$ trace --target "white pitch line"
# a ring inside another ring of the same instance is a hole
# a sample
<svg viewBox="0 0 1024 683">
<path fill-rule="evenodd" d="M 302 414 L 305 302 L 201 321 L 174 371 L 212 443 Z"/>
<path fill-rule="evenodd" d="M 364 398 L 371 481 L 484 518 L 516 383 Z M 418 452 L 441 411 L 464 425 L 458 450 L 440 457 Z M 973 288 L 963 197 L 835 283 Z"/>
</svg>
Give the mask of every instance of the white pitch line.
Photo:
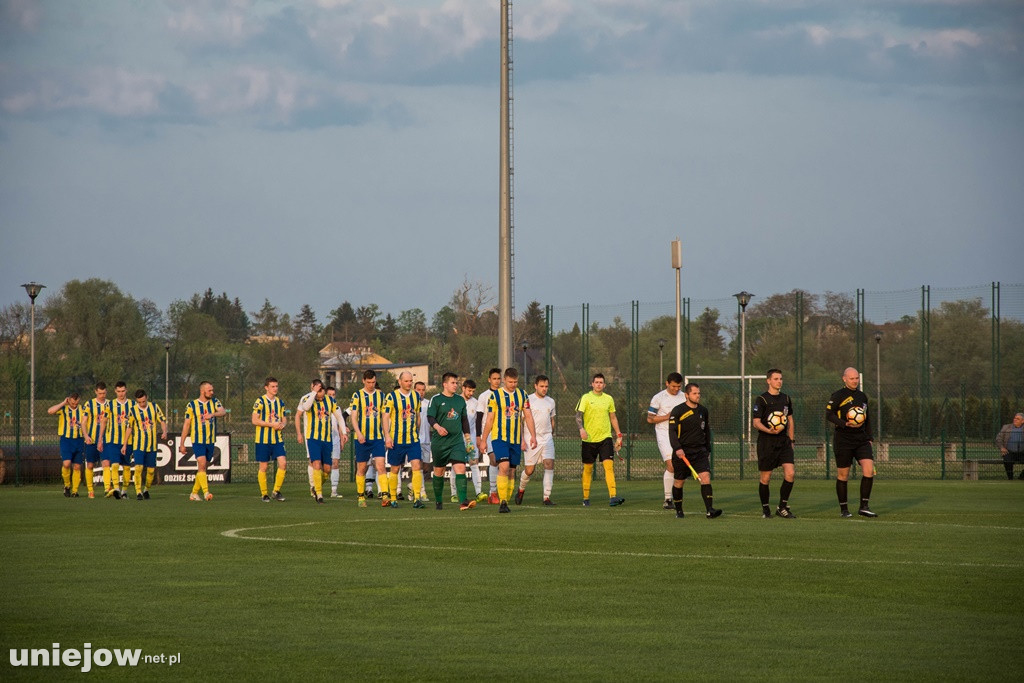
<svg viewBox="0 0 1024 683">
<path fill-rule="evenodd" d="M 327 523 L 323 522 L 308 522 L 294 524 L 266 526 L 232 529 L 222 532 L 222 536 L 235 539 L 277 542 L 306 543 L 401 550 L 504 552 L 581 556 L 706 560 L 720 560 L 788 562 L 801 562 L 823 564 L 922 566 L 978 568 L 1024 568 L 1024 564 L 960 562 L 944 562 L 909 560 L 864 560 L 837 558 L 821 558 L 751 555 L 739 555 L 683 554 L 613 551 L 601 551 L 502 547 L 481 549 L 462 546 L 452 546 L 381 543 L 317 539 L 300 539 L 243 535 L 244 532 L 268 529 L 279 529 Z"/>
</svg>

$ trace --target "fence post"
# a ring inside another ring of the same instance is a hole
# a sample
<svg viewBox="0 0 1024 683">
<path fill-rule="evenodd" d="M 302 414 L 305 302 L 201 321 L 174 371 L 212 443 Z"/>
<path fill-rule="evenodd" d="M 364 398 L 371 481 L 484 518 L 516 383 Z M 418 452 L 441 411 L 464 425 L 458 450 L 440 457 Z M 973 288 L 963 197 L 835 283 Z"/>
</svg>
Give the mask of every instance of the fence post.
<svg viewBox="0 0 1024 683">
<path fill-rule="evenodd" d="M 940 454 L 941 470 L 940 479 L 944 480 L 946 471 L 946 430 L 944 426 L 941 431 L 940 444 Z"/>
<path fill-rule="evenodd" d="M 20 488 L 20 457 L 21 435 L 21 388 L 22 384 L 20 378 L 16 382 L 14 408 L 15 446 L 15 486 Z"/>
</svg>

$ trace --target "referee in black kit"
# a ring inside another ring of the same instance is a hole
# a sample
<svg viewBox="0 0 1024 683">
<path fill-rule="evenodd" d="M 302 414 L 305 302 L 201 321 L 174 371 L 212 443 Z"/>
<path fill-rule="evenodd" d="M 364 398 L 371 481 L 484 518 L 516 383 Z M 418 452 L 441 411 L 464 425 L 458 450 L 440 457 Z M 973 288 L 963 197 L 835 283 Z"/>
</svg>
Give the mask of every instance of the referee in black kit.
<svg viewBox="0 0 1024 683">
<path fill-rule="evenodd" d="M 843 373 L 844 387 L 832 394 L 826 408 L 826 418 L 835 425 L 834 447 L 837 469 L 836 491 L 843 518 L 853 517 L 848 508 L 848 481 L 850 468 L 854 459 L 858 461 L 862 475 L 860 486 L 860 503 L 858 514 L 865 517 L 873 518 L 879 516 L 870 510 L 869 503 L 874 474 L 872 445 L 873 437 L 867 395 L 858 389 L 860 376 L 857 368 L 849 367 Z"/>
<path fill-rule="evenodd" d="M 721 516 L 722 510 L 713 507 L 713 492 L 710 480 L 710 456 L 711 442 L 708 410 L 699 403 L 701 394 L 699 385 L 690 382 L 683 389 L 685 401 L 676 406 L 670 413 L 669 426 L 669 438 L 673 453 L 671 460 L 674 476 L 672 495 L 677 518 L 683 518 L 682 502 L 684 480 L 691 475 L 689 464 L 698 476 L 703 500 L 706 508 L 706 518 L 711 519 Z"/>
</svg>

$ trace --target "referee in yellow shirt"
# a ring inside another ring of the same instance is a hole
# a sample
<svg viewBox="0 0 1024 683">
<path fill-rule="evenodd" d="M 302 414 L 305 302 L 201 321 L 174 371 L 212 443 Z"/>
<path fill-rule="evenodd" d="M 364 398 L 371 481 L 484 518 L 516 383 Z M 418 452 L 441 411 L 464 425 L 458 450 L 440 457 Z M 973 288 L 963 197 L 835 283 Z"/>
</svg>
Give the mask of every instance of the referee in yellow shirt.
<svg viewBox="0 0 1024 683">
<path fill-rule="evenodd" d="M 625 499 L 616 495 L 616 485 L 613 467 L 615 450 L 621 447 L 622 439 L 615 411 L 614 399 L 609 395 L 604 393 L 605 381 L 603 374 L 597 372 L 592 378 L 592 391 L 582 396 L 576 407 L 576 418 L 582 443 L 581 452 L 583 466 L 582 485 L 584 506 L 590 506 L 590 494 L 595 462 L 600 460 L 604 469 L 609 495 L 609 505 L 614 507 L 624 503 Z M 612 433 L 616 434 L 613 445 Z"/>
</svg>

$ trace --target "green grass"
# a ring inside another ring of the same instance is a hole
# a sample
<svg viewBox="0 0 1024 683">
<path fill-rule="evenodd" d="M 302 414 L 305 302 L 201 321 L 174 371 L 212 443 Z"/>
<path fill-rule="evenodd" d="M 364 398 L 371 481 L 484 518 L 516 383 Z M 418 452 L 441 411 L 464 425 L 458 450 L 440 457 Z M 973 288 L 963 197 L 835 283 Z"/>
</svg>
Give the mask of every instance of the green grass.
<svg viewBox="0 0 1024 683">
<path fill-rule="evenodd" d="M 186 487 L 158 486 L 151 502 L 65 499 L 55 487 L 0 488 L 0 550 L 5 588 L 0 605 L 0 640 L 4 649 L 49 647 L 140 648 L 144 654 L 181 654 L 181 664 L 103 669 L 107 677 L 205 678 L 388 678 L 412 680 L 632 680 L 701 679 L 1016 680 L 1024 660 L 1019 638 L 1024 616 L 1020 577 L 1024 568 L 1024 482 L 877 481 L 872 502 L 879 520 L 839 519 L 831 481 L 798 481 L 791 501 L 797 520 L 760 520 L 755 481 L 716 483 L 716 504 L 726 510 L 722 519 L 706 520 L 696 490 L 688 490 L 683 521 L 660 509 L 660 482 L 625 482 L 620 488 L 628 503 L 613 509 L 601 504 L 604 484 L 596 482 L 593 508 L 579 507 L 578 483 L 557 481 L 554 509 L 539 506 L 539 476 L 523 505 L 502 516 L 493 505 L 462 513 L 448 502 L 443 510 L 357 508 L 352 496 L 317 507 L 303 492 L 303 475 L 292 471 L 285 487 L 287 503 L 261 504 L 254 484 L 215 487 L 213 503 L 188 503 Z M 81 676 L 74 668 L 12 668 L 4 652 L 0 678 L 47 678 Z"/>
</svg>

